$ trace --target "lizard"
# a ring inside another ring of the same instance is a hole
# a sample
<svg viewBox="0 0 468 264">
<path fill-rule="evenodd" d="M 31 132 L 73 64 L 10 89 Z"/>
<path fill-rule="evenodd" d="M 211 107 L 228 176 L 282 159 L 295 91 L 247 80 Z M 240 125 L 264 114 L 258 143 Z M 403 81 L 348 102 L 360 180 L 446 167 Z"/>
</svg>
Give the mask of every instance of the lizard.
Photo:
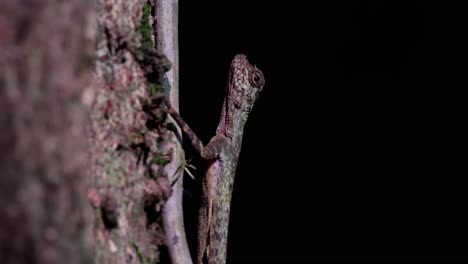
<svg viewBox="0 0 468 264">
<path fill-rule="evenodd" d="M 206 260 L 208 264 L 221 264 L 226 262 L 227 241 L 230 206 L 235 173 L 240 152 L 244 128 L 246 122 L 255 102 L 264 86 L 265 80 L 263 73 L 256 66 L 252 66 L 245 55 L 238 53 L 231 62 L 221 116 L 215 135 L 206 146 L 201 141 L 164 96 L 163 100 L 167 107 L 167 111 L 181 128 L 185 135 L 203 159 L 207 160 L 208 166 L 202 182 L 202 197 L 199 211 L 197 263 L 202 264 Z"/>
</svg>

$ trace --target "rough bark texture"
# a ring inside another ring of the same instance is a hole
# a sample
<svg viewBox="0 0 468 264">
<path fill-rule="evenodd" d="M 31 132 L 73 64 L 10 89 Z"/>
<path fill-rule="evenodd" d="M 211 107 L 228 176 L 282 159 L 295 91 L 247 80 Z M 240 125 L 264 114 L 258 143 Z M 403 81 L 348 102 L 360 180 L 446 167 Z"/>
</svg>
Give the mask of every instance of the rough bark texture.
<svg viewBox="0 0 468 264">
<path fill-rule="evenodd" d="M 132 0 L 99 0 L 98 5 L 98 35 L 96 75 L 94 82 L 94 100 L 91 119 L 92 175 L 94 188 L 90 189 L 89 196 L 95 209 L 96 263 L 159 263 L 161 246 L 165 243 L 160 214 L 164 203 L 171 194 L 170 183 L 163 167 L 173 158 L 172 149 L 167 145 L 169 133 L 166 127 L 165 114 L 159 110 L 159 101 L 149 99 L 162 91 L 161 73 L 169 69 L 169 64 L 166 58 L 154 49 L 153 20 L 155 12 L 152 1 Z"/>
<path fill-rule="evenodd" d="M 87 145 L 85 131 L 87 116 L 83 103 L 85 89 L 91 75 L 94 47 L 92 25 L 92 1 L 80 0 L 59 1 L 49 0 L 1 0 L 0 5 L 0 207 L 0 262 L 5 263 L 88 263 L 92 261 L 91 246 L 91 209 L 86 195 Z"/>
</svg>

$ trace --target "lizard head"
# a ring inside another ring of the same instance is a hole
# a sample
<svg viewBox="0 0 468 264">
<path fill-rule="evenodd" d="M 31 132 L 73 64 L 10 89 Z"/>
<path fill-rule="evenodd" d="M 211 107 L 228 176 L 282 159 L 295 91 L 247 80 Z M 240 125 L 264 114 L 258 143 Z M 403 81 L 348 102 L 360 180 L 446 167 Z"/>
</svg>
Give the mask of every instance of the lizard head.
<svg viewBox="0 0 468 264">
<path fill-rule="evenodd" d="M 254 103 L 259 96 L 259 94 L 262 90 L 265 83 L 264 75 L 259 69 L 251 65 L 245 55 L 241 54 L 235 56 L 231 64 L 227 89 L 228 99 L 233 103 L 235 107 L 244 111 L 249 112 L 252 110 Z"/>
</svg>

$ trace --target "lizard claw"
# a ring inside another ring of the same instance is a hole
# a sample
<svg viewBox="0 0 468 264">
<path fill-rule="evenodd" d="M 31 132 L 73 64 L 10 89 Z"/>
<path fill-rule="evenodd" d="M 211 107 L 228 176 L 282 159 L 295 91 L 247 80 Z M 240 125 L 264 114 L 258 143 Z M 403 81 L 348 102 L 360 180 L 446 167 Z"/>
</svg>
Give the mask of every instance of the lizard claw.
<svg viewBox="0 0 468 264">
<path fill-rule="evenodd" d="M 180 174 L 178 173 L 182 170 L 186 172 L 194 181 L 195 179 L 195 177 L 190 170 L 191 169 L 195 171 L 196 170 L 197 170 L 195 166 L 191 164 L 190 163 L 191 159 L 187 160 L 185 160 L 177 169 L 174 174 L 175 177 L 171 184 L 172 187 L 182 174 Z"/>
</svg>

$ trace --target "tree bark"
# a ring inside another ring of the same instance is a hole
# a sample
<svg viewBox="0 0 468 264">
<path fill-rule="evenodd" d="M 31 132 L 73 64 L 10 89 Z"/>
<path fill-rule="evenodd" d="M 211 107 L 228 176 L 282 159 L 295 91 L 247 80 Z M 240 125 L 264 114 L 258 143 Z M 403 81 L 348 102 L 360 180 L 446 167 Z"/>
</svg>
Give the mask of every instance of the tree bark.
<svg viewBox="0 0 468 264">
<path fill-rule="evenodd" d="M 80 0 L 59 1 L 55 0 L 1 0 L 0 5 L 0 207 L 0 258 L 2 263 L 88 263 L 92 262 L 91 217 L 89 202 L 86 197 L 87 153 L 87 140 L 85 132 L 87 120 L 85 88 L 91 77 L 93 46 L 92 1 Z"/>
<path fill-rule="evenodd" d="M 170 180 L 164 168 L 172 159 L 174 153 L 169 143 L 170 133 L 166 126 L 165 115 L 161 110 L 161 103 L 157 96 L 163 93 L 162 74 L 170 68 L 169 62 L 163 54 L 155 49 L 154 30 L 155 7 L 152 1 L 132 0 L 98 0 L 98 35 L 96 77 L 93 84 L 94 92 L 94 102 L 91 113 L 92 133 L 91 145 L 93 189 L 89 193 L 95 212 L 96 263 L 158 263 L 160 259 L 160 252 L 166 241 L 162 227 L 161 215 L 162 207 L 171 194 Z"/>
<path fill-rule="evenodd" d="M 91 0 L 71 0 L 66 2 L 45 0 L 8 0 L 0 2 L 0 73 L 0 130 L 0 145 L 2 153 L 0 160 L 0 206 L 4 209 L 0 218 L 1 263 L 159 263 L 162 246 L 167 242 L 162 229 L 161 210 L 172 191 L 166 166 L 177 154 L 174 150 L 174 137 L 167 127 L 166 118 L 158 98 L 163 92 L 164 72 L 170 69 L 170 63 L 162 53 L 155 49 L 154 28 L 155 7 L 152 0 L 99 0 L 95 6 Z M 92 75 L 92 61 L 96 72 Z"/>
</svg>

